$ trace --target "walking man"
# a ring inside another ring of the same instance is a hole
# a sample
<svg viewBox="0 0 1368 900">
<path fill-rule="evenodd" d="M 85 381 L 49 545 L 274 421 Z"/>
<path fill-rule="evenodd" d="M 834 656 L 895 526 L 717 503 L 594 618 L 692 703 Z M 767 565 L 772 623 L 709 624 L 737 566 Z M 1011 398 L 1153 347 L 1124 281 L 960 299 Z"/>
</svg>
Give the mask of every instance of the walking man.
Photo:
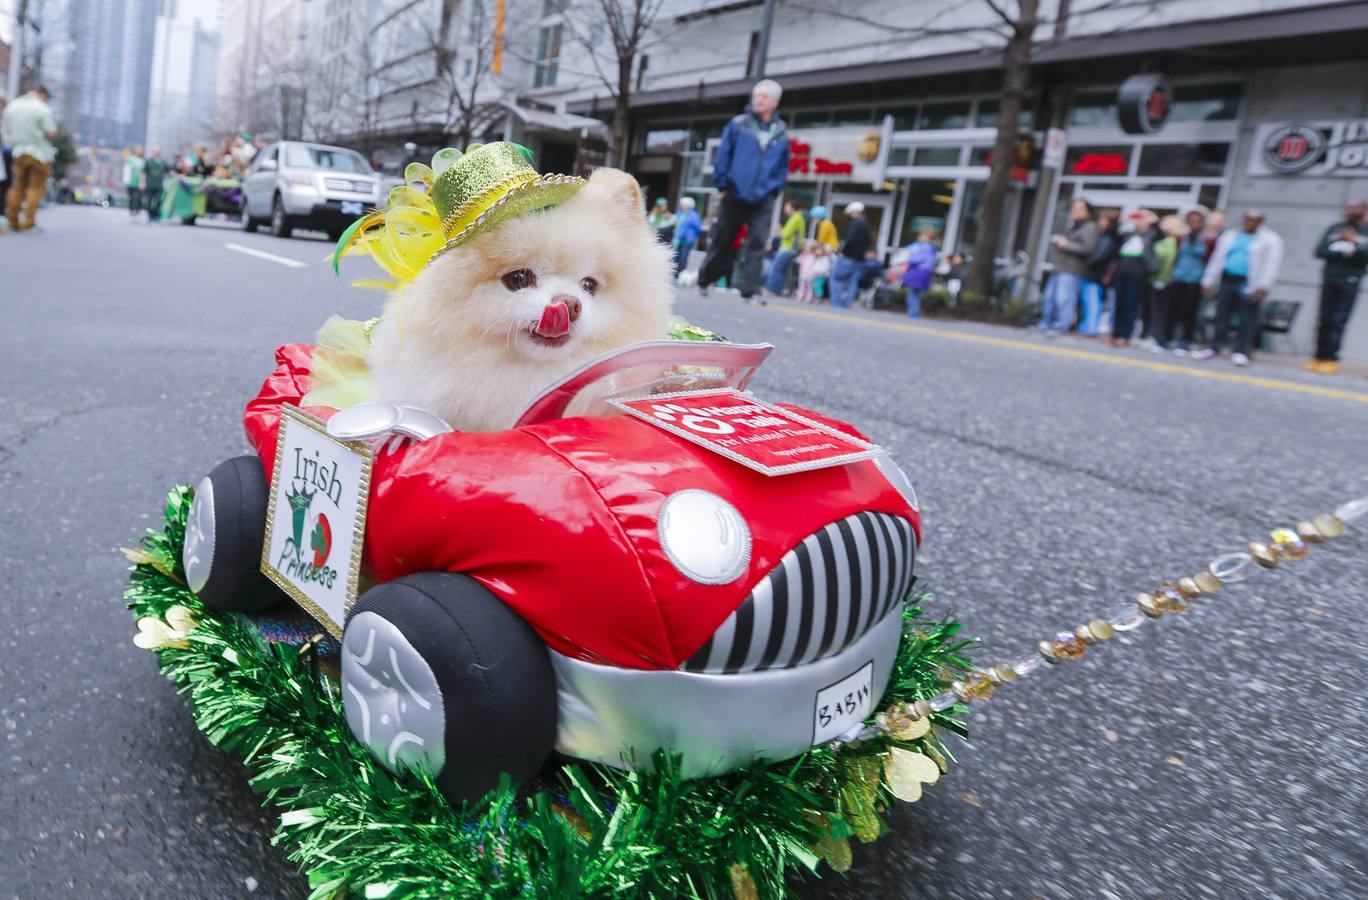
<svg viewBox="0 0 1368 900">
<path fill-rule="evenodd" d="M 783 207 L 784 222 L 780 235 L 780 246 L 770 264 L 765 281 L 765 288 L 768 293 L 781 296 L 786 293 L 787 276 L 791 263 L 802 249 L 806 235 L 806 223 L 802 213 L 797 209 L 792 201 L 786 201 Z"/>
<path fill-rule="evenodd" d="M 1080 198 L 1073 201 L 1070 208 L 1070 221 L 1064 233 L 1052 235 L 1050 239 L 1054 269 L 1046 285 L 1039 328 L 1051 335 L 1064 334 L 1073 327 L 1079 297 L 1092 253 L 1098 242 L 1099 232 L 1093 220 L 1091 207 L 1086 200 Z"/>
<path fill-rule="evenodd" d="M 705 293 L 709 285 L 727 274 L 728 251 L 743 225 L 747 225 L 746 260 L 738 285 L 742 298 L 750 299 L 759 289 L 766 239 L 769 234 L 775 196 L 785 187 L 788 173 L 789 145 L 786 124 L 776 113 L 782 90 L 777 82 L 766 79 L 755 84 L 747 110 L 733 118 L 724 129 L 714 163 L 714 185 L 722 194 L 721 208 L 710 239 L 708 251 L 700 271 L 698 283 L 700 292 Z"/>
<path fill-rule="evenodd" d="M 6 213 L 12 231 L 25 231 L 35 228 L 35 217 L 53 167 L 55 148 L 52 142 L 58 132 L 48 101 L 49 93 L 40 86 L 8 103 L 1 124 L 4 134 L 4 143 L 11 145 L 13 168 L 10 188 L 6 200 Z"/>
<path fill-rule="evenodd" d="M 871 230 L 865 214 L 865 205 L 856 200 L 845 207 L 844 212 L 850 221 L 845 238 L 835 262 L 831 280 L 832 285 L 831 302 L 833 307 L 851 308 L 858 294 L 860 280 L 870 270 L 870 261 L 876 254 Z"/>
<path fill-rule="evenodd" d="M 142 208 L 142 203 L 145 161 L 143 157 L 143 148 L 139 146 L 131 151 L 124 161 L 123 179 L 127 192 L 130 218 L 135 219 Z"/>
<path fill-rule="evenodd" d="M 1259 315 L 1259 307 L 1278 278 L 1283 251 L 1283 241 L 1279 235 L 1264 226 L 1264 215 L 1256 209 L 1244 214 L 1241 231 L 1228 230 L 1219 237 L 1202 279 L 1203 295 L 1216 295 L 1217 307 L 1211 348 L 1194 355 L 1202 359 L 1216 357 L 1224 344 L 1232 315 L 1238 319 L 1237 335 L 1230 361 L 1237 366 L 1248 366 Z"/>
<path fill-rule="evenodd" d="M 1321 293 L 1315 357 L 1304 368 L 1322 374 L 1339 374 L 1338 356 L 1345 328 L 1352 312 L 1360 285 L 1368 265 L 1368 201 L 1358 200 L 1346 204 L 1343 209 L 1343 220 L 1327 229 L 1316 248 L 1315 255 L 1325 261 Z"/>
<path fill-rule="evenodd" d="M 145 179 L 144 202 L 148 218 L 148 224 L 154 224 L 160 217 L 160 210 L 163 198 L 164 180 L 170 164 L 163 156 L 160 146 L 154 146 L 145 161 L 144 170 Z"/>
</svg>

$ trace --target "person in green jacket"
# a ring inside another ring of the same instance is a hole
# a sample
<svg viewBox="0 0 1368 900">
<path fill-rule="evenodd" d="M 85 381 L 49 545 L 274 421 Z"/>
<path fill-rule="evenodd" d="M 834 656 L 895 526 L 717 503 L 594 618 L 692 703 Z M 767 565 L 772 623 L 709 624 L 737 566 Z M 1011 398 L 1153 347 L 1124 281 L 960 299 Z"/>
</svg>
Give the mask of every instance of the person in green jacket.
<svg viewBox="0 0 1368 900">
<path fill-rule="evenodd" d="M 1148 348 L 1153 352 L 1164 352 L 1170 350 L 1169 341 L 1164 337 L 1169 333 L 1168 322 L 1175 300 L 1175 294 L 1172 284 L 1172 276 L 1178 254 L 1178 241 L 1186 232 L 1186 226 L 1178 216 L 1170 214 L 1160 220 L 1159 227 L 1163 236 L 1155 242 L 1153 249 L 1156 267 L 1151 283 L 1153 308 L 1152 335 L 1156 341 Z"/>
<path fill-rule="evenodd" d="M 802 249 L 806 234 L 806 222 L 802 212 L 797 209 L 792 201 L 786 201 L 783 208 L 785 221 L 780 233 L 780 246 L 771 263 L 765 277 L 764 287 L 767 292 L 774 295 L 785 295 L 788 272 L 791 264 Z"/>
<path fill-rule="evenodd" d="M 1343 209 L 1343 220 L 1327 229 L 1316 247 L 1315 255 L 1325 261 L 1320 301 L 1315 358 L 1304 367 L 1308 370 L 1322 374 L 1339 374 L 1338 356 L 1345 328 L 1350 317 L 1368 262 L 1368 201 L 1358 200 L 1346 204 Z"/>
<path fill-rule="evenodd" d="M 154 224 L 160 217 L 165 178 L 170 166 L 169 162 L 165 159 L 159 146 L 154 146 L 144 160 L 144 203 L 148 218 L 148 224 Z"/>
</svg>

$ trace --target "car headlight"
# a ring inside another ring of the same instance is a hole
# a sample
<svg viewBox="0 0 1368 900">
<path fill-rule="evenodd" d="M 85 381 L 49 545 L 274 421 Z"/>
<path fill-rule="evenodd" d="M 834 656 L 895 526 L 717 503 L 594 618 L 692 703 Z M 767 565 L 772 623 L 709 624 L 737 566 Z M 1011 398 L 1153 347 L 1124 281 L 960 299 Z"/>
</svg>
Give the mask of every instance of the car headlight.
<svg viewBox="0 0 1368 900">
<path fill-rule="evenodd" d="M 287 173 L 284 177 L 288 184 L 299 186 L 313 186 L 313 181 L 311 175 L 300 173 Z"/>
<path fill-rule="evenodd" d="M 663 502 L 658 518 L 658 535 L 662 549 L 675 569 L 694 582 L 707 585 L 729 584 L 745 573 L 751 557 L 751 533 L 744 518 L 732 504 L 710 492 L 698 489 L 685 489 L 672 494 Z"/>
</svg>

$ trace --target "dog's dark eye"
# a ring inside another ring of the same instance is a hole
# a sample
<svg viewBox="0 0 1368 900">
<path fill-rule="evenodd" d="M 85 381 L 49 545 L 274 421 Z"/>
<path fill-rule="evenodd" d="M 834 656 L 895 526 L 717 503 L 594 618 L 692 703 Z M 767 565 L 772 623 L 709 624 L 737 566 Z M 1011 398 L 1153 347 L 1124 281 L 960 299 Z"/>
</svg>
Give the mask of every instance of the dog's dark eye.
<svg viewBox="0 0 1368 900">
<path fill-rule="evenodd" d="M 586 277 L 581 280 L 580 285 L 585 292 L 592 295 L 596 293 L 600 288 L 600 284 L 598 280 L 592 277 Z"/>
<path fill-rule="evenodd" d="M 516 291 L 536 286 L 536 276 L 532 270 L 525 268 L 518 268 L 510 271 L 502 275 L 500 279 L 502 284 L 510 291 Z"/>
</svg>

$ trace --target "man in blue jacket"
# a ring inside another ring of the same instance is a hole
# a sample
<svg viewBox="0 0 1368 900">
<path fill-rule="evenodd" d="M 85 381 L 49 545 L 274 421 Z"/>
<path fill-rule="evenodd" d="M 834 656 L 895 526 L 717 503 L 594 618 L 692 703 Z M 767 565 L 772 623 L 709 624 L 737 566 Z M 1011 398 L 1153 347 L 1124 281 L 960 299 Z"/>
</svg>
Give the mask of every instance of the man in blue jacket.
<svg viewBox="0 0 1368 900">
<path fill-rule="evenodd" d="M 710 236 L 708 251 L 699 273 L 698 287 L 705 294 L 707 287 L 728 273 L 730 250 L 742 227 L 746 225 L 745 265 L 737 285 L 743 298 L 749 299 L 759 290 L 766 243 L 770 232 L 775 198 L 784 190 L 789 170 L 789 143 L 786 124 L 775 114 L 782 93 L 779 84 L 766 78 L 754 86 L 750 104 L 745 112 L 734 117 L 726 126 L 714 162 L 714 185 L 722 194 L 722 205 Z"/>
</svg>

